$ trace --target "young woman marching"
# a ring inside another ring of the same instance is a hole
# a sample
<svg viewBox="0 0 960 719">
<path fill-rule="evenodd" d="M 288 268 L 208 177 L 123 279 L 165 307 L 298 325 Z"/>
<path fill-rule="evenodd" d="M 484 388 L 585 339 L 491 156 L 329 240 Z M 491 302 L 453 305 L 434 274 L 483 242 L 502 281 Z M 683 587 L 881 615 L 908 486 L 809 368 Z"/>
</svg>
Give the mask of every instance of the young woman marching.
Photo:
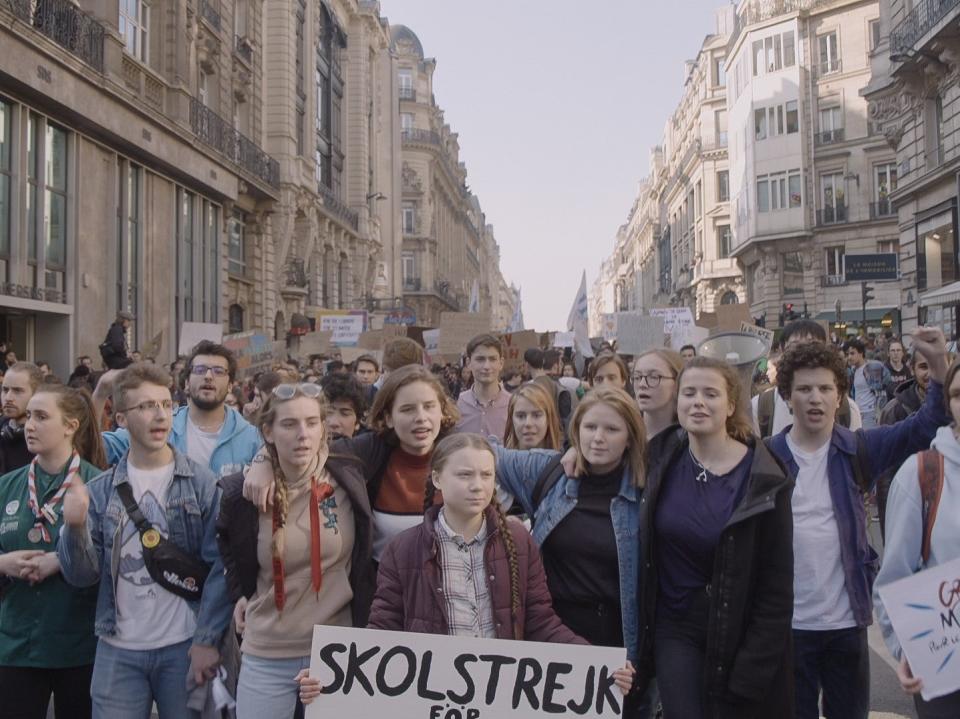
<svg viewBox="0 0 960 719">
<path fill-rule="evenodd" d="M 656 674 L 665 719 L 793 717 L 790 640 L 793 603 L 791 480 L 763 444 L 754 443 L 737 373 L 725 362 L 697 356 L 679 374 L 678 418 L 687 435 L 649 475 L 640 542 L 643 570 L 640 603 L 642 633 L 637 683 L 641 688 Z"/>
<path fill-rule="evenodd" d="M 676 352 L 668 349 L 654 349 L 640 354 L 634 361 L 631 379 L 638 406 L 642 414 L 648 438 L 648 459 L 656 459 L 659 455 L 659 448 L 653 445 L 658 444 L 670 434 L 663 431 L 677 425 L 677 400 L 678 378 L 684 364 L 682 357 Z"/>
<path fill-rule="evenodd" d="M 589 369 L 589 381 L 592 388 L 606 387 L 614 387 L 622 389 L 626 388 L 629 376 L 627 367 L 623 360 L 616 354 L 603 354 L 593 360 Z"/>
<path fill-rule="evenodd" d="M 236 625 L 243 632 L 242 659 L 237 692 L 237 719 L 293 716 L 297 696 L 296 675 L 309 665 L 313 625 L 364 626 L 373 591 L 373 577 L 371 569 L 371 516 L 361 464 L 353 458 L 329 457 L 323 424 L 327 408 L 320 386 L 313 384 L 282 384 L 273 389 L 262 406 L 257 424 L 265 443 L 276 499 L 272 513 L 259 513 L 255 505 L 242 498 L 243 475 L 239 473 L 222 479 L 223 496 L 217 525 L 219 546 L 231 595 L 238 603 L 235 612 Z"/>
<path fill-rule="evenodd" d="M 538 449 L 561 450 L 563 445 L 563 435 L 555 401 L 543 386 L 535 383 L 529 383 L 518 388 L 511 397 L 508 407 L 508 419 L 503 444 L 509 449 Z"/>
<path fill-rule="evenodd" d="M 897 674 L 903 689 L 914 696 L 918 717 L 922 719 L 953 719 L 960 715 L 960 691 L 926 701 L 919 694 L 923 687 L 922 677 L 914 677 L 902 649 L 900 638 L 895 634 L 879 593 L 879 588 L 920 571 L 960 557 L 960 362 L 954 362 L 947 374 L 944 384 L 949 413 L 952 417 L 952 426 L 939 428 L 929 451 L 914 455 L 903 464 L 893 480 L 887 500 L 885 549 L 882 564 L 875 583 L 874 599 L 878 621 L 891 654 L 900 662 Z M 924 466 L 933 492 L 925 498 L 921 486 L 921 470 Z M 930 507 L 926 514 L 933 519 L 925 524 L 923 508 L 925 504 Z M 933 497 L 937 497 L 935 515 L 932 509 Z"/>
<path fill-rule="evenodd" d="M 538 550 L 528 532 L 517 522 L 507 520 L 495 498 L 495 454 L 489 442 L 478 434 L 463 433 L 450 436 L 439 443 L 432 456 L 430 478 L 426 485 L 425 514 L 420 525 L 402 532 L 388 546 L 380 564 L 377 589 L 368 628 L 460 636 L 581 644 L 587 643 L 563 624 L 553 610 Z M 614 673 L 622 692 L 626 692 L 633 682 L 631 665 Z M 303 693 L 305 703 L 315 697 L 319 688 L 316 682 L 304 682 Z M 441 507 L 434 504 L 438 489 L 444 499 Z"/>
<path fill-rule="evenodd" d="M 75 476 L 90 481 L 107 465 L 90 393 L 57 385 L 42 385 L 27 404 L 25 431 L 26 446 L 35 456 L 30 464 L 0 478 L 0 592 L 0 694 L 3 698 L 3 716 L 12 719 L 44 719 L 52 692 L 57 716 L 83 718 L 91 716 L 90 684 L 96 647 L 94 624 L 98 587 L 76 588 L 64 582 L 55 550 L 62 522 L 61 501 Z"/>
</svg>

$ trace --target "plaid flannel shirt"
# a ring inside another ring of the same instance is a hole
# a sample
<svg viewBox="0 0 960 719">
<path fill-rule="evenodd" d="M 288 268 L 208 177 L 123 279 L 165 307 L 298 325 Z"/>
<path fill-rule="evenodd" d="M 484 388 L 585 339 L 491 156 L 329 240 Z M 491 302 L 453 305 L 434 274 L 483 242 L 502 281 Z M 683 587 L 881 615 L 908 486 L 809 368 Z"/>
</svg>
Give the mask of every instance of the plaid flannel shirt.
<svg viewBox="0 0 960 719">
<path fill-rule="evenodd" d="M 496 638 L 496 633 L 484 559 L 484 552 L 488 535 L 485 521 L 476 537 L 469 542 L 451 529 L 444 518 L 442 509 L 438 515 L 437 534 L 439 541 L 439 555 L 444 601 L 446 607 L 449 635 L 487 638 Z"/>
</svg>

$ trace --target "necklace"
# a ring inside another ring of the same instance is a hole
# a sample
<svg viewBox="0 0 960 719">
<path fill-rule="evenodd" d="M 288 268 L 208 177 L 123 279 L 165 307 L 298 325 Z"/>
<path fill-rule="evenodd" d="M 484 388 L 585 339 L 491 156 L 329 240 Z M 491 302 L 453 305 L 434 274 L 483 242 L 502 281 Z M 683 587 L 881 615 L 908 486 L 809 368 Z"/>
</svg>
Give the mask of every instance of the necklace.
<svg viewBox="0 0 960 719">
<path fill-rule="evenodd" d="M 696 458 L 691 449 L 687 448 L 691 458 L 696 467 L 699 471 L 694 480 L 700 483 L 707 483 L 710 474 L 706 467 Z"/>
</svg>

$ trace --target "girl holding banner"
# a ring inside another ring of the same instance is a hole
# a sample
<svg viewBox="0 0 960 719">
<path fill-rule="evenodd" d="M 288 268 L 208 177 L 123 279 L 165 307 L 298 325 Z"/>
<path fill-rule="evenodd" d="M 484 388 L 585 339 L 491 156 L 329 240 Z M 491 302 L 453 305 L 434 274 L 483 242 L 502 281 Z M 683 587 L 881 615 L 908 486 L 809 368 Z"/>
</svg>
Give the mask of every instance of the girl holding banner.
<svg viewBox="0 0 960 719">
<path fill-rule="evenodd" d="M 508 407 L 508 417 L 503 444 L 509 449 L 539 449 L 560 450 L 563 446 L 563 435 L 556 404 L 553 398 L 541 384 L 529 383 L 520 387 L 512 394 Z"/>
<path fill-rule="evenodd" d="M 904 690 L 913 695 L 919 719 L 954 719 L 960 715 L 960 690 L 926 701 L 919 694 L 923 687 L 922 679 L 913 675 L 878 591 L 881 587 L 918 572 L 960 558 L 960 362 L 954 362 L 947 373 L 944 384 L 949 412 L 953 418 L 952 426 L 939 428 L 930 450 L 908 458 L 894 477 L 887 501 L 885 550 L 882 565 L 875 582 L 874 599 L 878 621 L 889 651 L 899 662 L 898 677 Z"/>
<path fill-rule="evenodd" d="M 26 406 L 25 440 L 28 450 L 36 455 L 31 464 L 0 477 L 0 589 L 4 590 L 0 612 L 0 692 L 5 716 L 44 717 L 52 693 L 57 716 L 91 717 L 90 685 L 97 641 L 93 631 L 98 587 L 75 588 L 59 577 L 60 565 L 55 552 L 62 520 L 62 499 L 75 476 L 88 481 L 99 475 L 106 461 L 94 408 L 88 392 L 57 385 L 42 385 Z"/>
<path fill-rule="evenodd" d="M 287 718 L 293 715 L 297 697 L 296 675 L 309 665 L 314 624 L 365 627 L 373 590 L 371 512 L 361 463 L 352 457 L 328 456 L 324 425 L 327 406 L 321 387 L 314 384 L 280 384 L 267 395 L 257 420 L 267 459 L 256 466 L 266 468 L 271 476 L 275 498 L 272 513 L 259 513 L 256 506 L 242 497 L 243 474 L 239 473 L 221 479 L 223 493 L 217 525 L 218 543 L 224 564 L 228 587 L 237 604 L 234 617 L 238 629 L 243 633 L 242 658 L 237 691 L 237 719 Z"/>
</svg>

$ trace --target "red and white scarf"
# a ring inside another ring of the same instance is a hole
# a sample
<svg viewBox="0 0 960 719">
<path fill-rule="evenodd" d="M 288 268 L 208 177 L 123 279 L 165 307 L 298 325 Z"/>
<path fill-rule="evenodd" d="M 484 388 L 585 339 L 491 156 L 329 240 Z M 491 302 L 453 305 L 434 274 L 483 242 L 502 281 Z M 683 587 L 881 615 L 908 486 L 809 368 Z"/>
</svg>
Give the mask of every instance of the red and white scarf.
<svg viewBox="0 0 960 719">
<path fill-rule="evenodd" d="M 51 535 L 46 525 L 56 525 L 57 517 L 56 507 L 62 500 L 64 496 L 71 486 L 74 479 L 80 475 L 80 457 L 78 453 L 74 452 L 68 467 L 65 478 L 56 494 L 40 508 L 38 499 L 36 485 L 35 467 L 38 461 L 36 457 L 30 463 L 28 473 L 28 504 L 36 519 L 35 528 L 39 529 L 45 542 L 51 542 Z"/>
</svg>

